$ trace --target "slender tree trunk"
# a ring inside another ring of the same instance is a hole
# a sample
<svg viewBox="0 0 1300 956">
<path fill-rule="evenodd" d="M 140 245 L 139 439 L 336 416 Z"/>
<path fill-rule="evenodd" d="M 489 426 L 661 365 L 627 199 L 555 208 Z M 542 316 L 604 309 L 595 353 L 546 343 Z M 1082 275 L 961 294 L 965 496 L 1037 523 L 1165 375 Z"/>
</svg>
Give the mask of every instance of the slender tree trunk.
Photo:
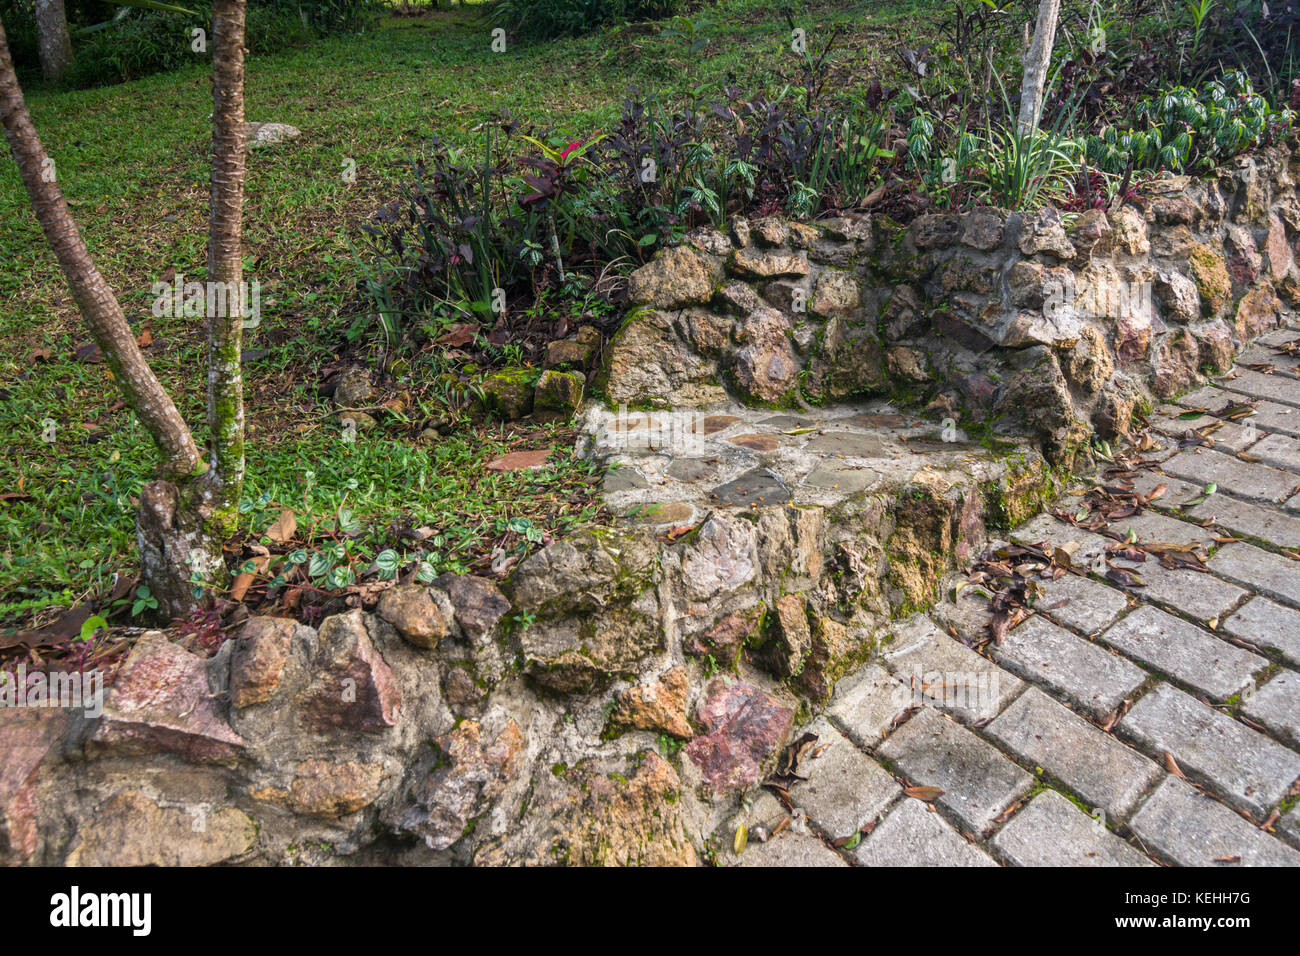
<svg viewBox="0 0 1300 956">
<path fill-rule="evenodd" d="M 1036 24 L 1030 48 L 1025 58 L 1018 127 L 1022 135 L 1037 129 L 1041 117 L 1044 91 L 1060 10 L 1060 0 L 1040 0 Z"/>
<path fill-rule="evenodd" d="M 243 42 L 246 0 L 216 0 L 213 11 L 213 97 L 214 101 L 213 158 L 210 182 L 210 219 L 207 275 L 210 283 L 223 283 L 228 291 L 224 314 L 215 314 L 209 307 L 207 397 L 211 457 L 208 484 L 213 522 L 229 531 L 234 527 L 244 476 L 244 414 L 241 363 L 242 332 L 246 309 L 242 269 L 241 224 L 246 161 Z"/>
<path fill-rule="evenodd" d="M 59 81 L 73 62 L 73 55 L 65 9 L 64 0 L 35 0 L 35 16 L 38 35 L 39 59 L 43 77 L 49 81 Z"/>
<path fill-rule="evenodd" d="M 212 169 L 208 282 L 224 284 L 225 296 L 206 298 L 209 347 L 207 384 L 211 460 L 205 465 L 187 425 L 143 357 L 117 299 L 91 259 L 57 183 L 55 169 L 36 134 L 15 75 L 2 22 L 0 26 L 0 118 L 40 224 L 116 382 L 163 455 L 162 480 L 148 482 L 141 491 L 136 530 L 143 575 L 165 617 L 181 616 L 207 598 L 206 588 L 225 580 L 220 543 L 233 528 L 244 472 L 242 386 L 240 352 L 244 306 L 240 244 L 245 145 L 243 117 L 243 56 L 244 0 L 217 0 L 214 12 L 214 160 Z M 224 299 L 225 307 L 216 311 L 213 306 Z"/>
<path fill-rule="evenodd" d="M 188 428 L 174 404 L 144 359 L 116 296 L 91 259 L 57 181 L 57 168 L 47 155 L 34 128 L 15 75 L 4 29 L 0 22 L 0 119 L 39 223 L 59 263 L 80 310 L 121 391 L 162 453 L 165 475 L 177 478 L 194 475 L 202 466 L 200 455 Z"/>
</svg>

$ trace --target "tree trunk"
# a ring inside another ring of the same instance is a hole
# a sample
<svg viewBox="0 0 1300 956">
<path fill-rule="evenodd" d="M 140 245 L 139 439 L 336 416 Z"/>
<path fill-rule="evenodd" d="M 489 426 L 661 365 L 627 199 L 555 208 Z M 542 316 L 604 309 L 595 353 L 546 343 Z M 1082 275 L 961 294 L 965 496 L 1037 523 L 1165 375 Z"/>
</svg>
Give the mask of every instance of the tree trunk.
<svg viewBox="0 0 1300 956">
<path fill-rule="evenodd" d="M 36 134 L 15 75 L 3 25 L 0 21 L 0 119 L 41 226 L 116 383 L 161 452 L 163 480 L 148 482 L 141 491 L 136 530 L 144 581 L 156 597 L 163 617 L 183 616 L 206 599 L 205 587 L 222 584 L 226 576 L 220 548 L 235 519 L 244 470 L 242 385 L 239 361 L 243 313 L 240 224 L 244 170 L 243 94 L 243 0 L 218 0 L 214 14 L 216 45 L 214 53 L 214 164 L 212 173 L 209 282 L 227 282 L 224 313 L 208 319 L 209 365 L 207 378 L 209 419 L 212 429 L 210 464 L 205 466 L 188 427 L 142 355 L 115 294 L 94 265 L 58 185 L 54 167 Z"/>
<path fill-rule="evenodd" d="M 0 22 L 0 118 L 39 223 L 68 282 L 78 306 L 118 385 L 164 457 L 164 475 L 177 478 L 191 476 L 202 469 L 202 460 L 186 424 L 144 358 L 115 295 L 93 263 L 58 184 L 55 164 L 48 158 L 33 125 L 14 72 L 4 28 Z"/>
<path fill-rule="evenodd" d="M 35 0 L 35 15 L 38 37 L 39 60 L 43 77 L 48 81 L 54 82 L 60 80 L 72 64 L 73 54 L 65 11 L 64 0 Z"/>
<path fill-rule="evenodd" d="M 210 436 L 210 466 L 206 491 L 213 524 L 228 532 L 233 531 L 244 477 L 244 416 L 241 362 L 242 330 L 247 308 L 242 272 L 241 219 L 246 163 L 243 42 L 246 0 L 216 0 L 213 11 L 213 158 L 210 182 L 210 219 L 207 275 L 209 283 L 224 283 L 227 293 L 221 315 L 208 308 L 208 339 L 207 405 Z"/>
<path fill-rule="evenodd" d="M 1036 24 L 1031 44 L 1025 59 L 1018 126 L 1018 130 L 1021 135 L 1037 130 L 1041 116 L 1044 91 L 1060 10 L 1060 0 L 1040 0 Z"/>
</svg>

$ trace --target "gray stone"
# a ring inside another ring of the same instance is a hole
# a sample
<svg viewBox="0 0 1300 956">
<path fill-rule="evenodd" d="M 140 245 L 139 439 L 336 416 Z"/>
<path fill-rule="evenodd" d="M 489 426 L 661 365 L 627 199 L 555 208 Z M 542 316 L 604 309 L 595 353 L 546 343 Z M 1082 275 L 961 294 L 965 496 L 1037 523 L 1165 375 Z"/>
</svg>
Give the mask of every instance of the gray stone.
<svg viewBox="0 0 1300 956">
<path fill-rule="evenodd" d="M 1203 485 L 1189 482 L 1170 476 L 1162 475 L 1154 472 L 1144 471 L 1132 480 L 1134 491 L 1147 497 L 1160 485 L 1165 485 L 1165 490 L 1160 497 L 1153 501 L 1154 506 L 1164 508 L 1180 507 L 1190 501 L 1203 497 Z"/>
<path fill-rule="evenodd" d="M 1160 770 L 1155 764 L 1036 689 L 1030 688 L 986 728 L 988 735 L 1018 756 L 1040 767 L 1091 805 L 1101 807 L 1109 818 L 1124 817 L 1129 813 L 1142 793 L 1160 776 Z"/>
<path fill-rule="evenodd" d="M 1118 725 L 1120 733 L 1155 753 L 1171 753 L 1187 777 L 1204 783 L 1229 802 L 1263 819 L 1285 794 L 1300 774 L 1300 756 L 1166 683 L 1139 701 Z"/>
<path fill-rule="evenodd" d="M 1249 455 L 1260 458 L 1267 465 L 1293 472 L 1300 472 L 1300 440 L 1294 437 L 1274 433 L 1249 446 Z M 1297 384 L 1297 391 L 1300 391 L 1300 384 Z"/>
<path fill-rule="evenodd" d="M 1040 612 L 1048 614 L 1053 618 L 1088 634 L 1094 634 L 1114 622 L 1127 605 L 1127 600 L 1121 592 L 1079 575 L 1068 574 L 1056 580 L 1041 582 L 1043 591 L 1035 605 Z"/>
<path fill-rule="evenodd" d="M 1216 483 L 1220 492 L 1226 491 L 1243 498 L 1279 503 L 1290 497 L 1297 484 L 1297 476 L 1262 464 L 1248 463 L 1210 449 L 1185 450 L 1162 464 L 1162 470 L 1175 476 L 1205 484 Z"/>
<path fill-rule="evenodd" d="M 1300 805 L 1297 805 L 1281 817 L 1276 826 L 1278 834 L 1293 845 L 1300 846 Z"/>
<path fill-rule="evenodd" d="M 1070 525 L 1044 513 L 1012 532 L 1011 537 L 1016 543 L 1038 545 L 1046 543 L 1052 547 L 1062 549 L 1071 554 L 1072 563 L 1076 566 L 1091 566 L 1099 556 L 1103 555 L 1109 539 L 1097 534 Z"/>
<path fill-rule="evenodd" d="M 880 438 L 874 435 L 867 435 L 851 432 L 825 432 L 809 440 L 805 446 L 804 451 L 822 454 L 831 454 L 846 457 L 871 458 L 881 458 L 884 454 L 884 449 Z"/>
<path fill-rule="evenodd" d="M 1286 661 L 1294 666 L 1300 666 L 1300 611 L 1290 609 L 1262 597 L 1254 597 L 1222 624 L 1223 630 L 1254 645 L 1279 651 Z"/>
<path fill-rule="evenodd" d="M 1300 548 L 1300 519 L 1274 509 L 1246 502 L 1224 495 L 1215 495 L 1190 510 L 1189 514 L 1199 521 L 1212 522 L 1238 535 L 1256 538 L 1287 549 Z"/>
<path fill-rule="evenodd" d="M 602 484 L 602 494 L 609 494 L 620 491 L 643 489 L 650 487 L 648 481 L 635 469 L 629 466 L 624 465 L 616 468 L 611 468 L 606 474 Z"/>
<path fill-rule="evenodd" d="M 883 663 L 907 688 L 907 699 L 912 703 L 924 702 L 951 713 L 965 722 L 975 722 L 993 717 L 1024 686 L 1021 681 L 942 632 L 926 616 L 919 615 L 894 627 L 895 640 L 886 648 Z"/>
<path fill-rule="evenodd" d="M 1139 544 L 1156 543 L 1191 545 L 1206 549 L 1214 546 L 1214 532 L 1189 522 L 1150 512 L 1110 522 L 1109 530 L 1125 538 L 1132 529 Z"/>
<path fill-rule="evenodd" d="M 995 861 L 956 832 L 928 803 L 912 798 L 904 798 L 884 819 L 853 854 L 859 865 L 877 867 L 996 866 Z"/>
<path fill-rule="evenodd" d="M 787 830 L 764 843 L 751 839 L 738 858 L 728 852 L 728 856 L 736 867 L 839 867 L 848 865 L 843 859 L 818 838 L 810 834 Z"/>
<path fill-rule="evenodd" d="M 1002 644 L 992 649 L 996 658 L 1008 670 L 1066 697 L 1092 715 L 1101 717 L 1116 709 L 1122 701 L 1144 683 L 1147 674 L 1130 662 L 1038 616 L 1034 616 L 1010 631 Z"/>
<path fill-rule="evenodd" d="M 287 124 L 272 122 L 245 122 L 245 135 L 249 149 L 278 144 L 297 137 L 301 134 L 299 129 Z"/>
<path fill-rule="evenodd" d="M 1152 602 L 1157 602 L 1207 622 L 1214 620 L 1236 605 L 1248 593 L 1242 589 L 1196 569 L 1182 568 L 1172 569 L 1162 566 L 1155 555 L 1148 555 L 1148 559 L 1140 563 L 1116 560 L 1115 565 L 1135 572 L 1142 583 L 1141 587 L 1125 588 L 1129 593 Z"/>
<path fill-rule="evenodd" d="M 1254 414 L 1248 419 L 1263 433 L 1278 433 L 1295 436 L 1300 435 L 1300 408 L 1259 399 Z M 1243 402 L 1243 396 L 1227 392 L 1219 388 L 1208 386 L 1186 394 L 1177 400 L 1178 405 L 1188 408 L 1205 408 L 1216 415 L 1229 405 Z M 1199 428 L 1201 423 L 1191 422 Z"/>
<path fill-rule="evenodd" d="M 1153 607 L 1144 605 L 1102 634 L 1101 639 L 1112 647 L 1169 675 L 1216 699 L 1225 700 L 1249 685 L 1254 675 L 1268 664 L 1267 660 L 1219 639 L 1207 631 Z"/>
<path fill-rule="evenodd" d="M 1113 834 L 1099 821 L 1083 813 L 1065 797 L 1053 790 L 1044 790 L 1016 815 L 991 841 L 991 846 L 1016 866 L 1151 866 L 1151 861 Z"/>
<path fill-rule="evenodd" d="M 1209 560 L 1207 566 L 1215 573 L 1288 604 L 1300 606 L 1300 562 L 1266 551 L 1245 543 L 1232 543 L 1224 547 Z"/>
<path fill-rule="evenodd" d="M 1175 404 L 1189 409 L 1208 408 L 1215 407 L 1215 403 L 1223 403 L 1235 399 L 1221 388 L 1213 385 L 1206 385 L 1185 393 L 1174 400 Z"/>
<path fill-rule="evenodd" d="M 1034 782 L 1032 777 L 970 731 L 928 707 L 922 709 L 881 745 L 877 752 L 914 784 L 941 788 L 944 792 L 936 801 L 975 834 L 983 833 L 999 815 L 1027 792 Z"/>
<path fill-rule="evenodd" d="M 808 779 L 793 785 L 789 791 L 793 804 L 803 809 L 822 832 L 833 839 L 847 838 L 874 819 L 899 794 L 899 787 L 890 774 L 862 753 L 824 718 L 819 718 L 807 729 L 819 737 L 811 752 L 800 761 L 799 773 Z"/>
<path fill-rule="evenodd" d="M 1268 401 L 1261 401 L 1256 407 L 1255 413 L 1250 420 L 1254 422 L 1257 428 L 1267 433 L 1277 433 L 1295 437 L 1300 436 L 1300 408 Z"/>
<path fill-rule="evenodd" d="M 710 499 L 718 504 L 743 507 L 776 505 L 785 504 L 791 500 L 791 492 L 777 476 L 766 468 L 757 468 L 715 488 L 710 493 Z"/>
<path fill-rule="evenodd" d="M 805 487 L 836 491 L 845 495 L 854 494 L 864 490 L 879 481 L 881 477 L 880 473 L 868 468 L 837 462 L 827 462 L 819 466 L 806 477 L 803 483 Z"/>
<path fill-rule="evenodd" d="M 1215 424 L 1218 420 L 1207 414 L 1200 414 L 1195 417 L 1189 417 L 1194 413 L 1170 406 L 1161 406 L 1157 413 L 1150 418 L 1149 425 L 1160 434 L 1174 438 L 1181 438 L 1187 433 Z"/>
<path fill-rule="evenodd" d="M 1256 691 L 1243 696 L 1242 712 L 1248 717 L 1266 727 L 1295 746 L 1300 748 L 1300 675 L 1293 671 L 1283 671 Z"/>
<path fill-rule="evenodd" d="M 1300 406 L 1300 390 L 1294 380 L 1238 368 L 1238 373 L 1233 379 L 1223 381 L 1224 386 L 1232 391 L 1253 397 L 1270 400 L 1286 405 Z"/>
<path fill-rule="evenodd" d="M 1300 854 L 1268 835 L 1213 799 L 1200 793 L 1183 781 L 1170 776 L 1134 816 L 1130 827 L 1145 846 L 1171 862 L 1184 866 L 1300 866 Z"/>
<path fill-rule="evenodd" d="M 674 459 L 665 472 L 667 476 L 680 481 L 689 482 L 695 482 L 716 480 L 718 468 L 716 463 L 702 459 L 687 459 Z"/>
<path fill-rule="evenodd" d="M 908 697 L 905 687 L 876 664 L 869 664 L 840 680 L 836 686 L 827 711 L 828 716 L 860 746 L 871 750 L 881 741 L 883 733 L 903 708 L 898 705 Z"/>
<path fill-rule="evenodd" d="M 817 422 L 808 418 L 787 414 L 781 414 L 762 419 L 757 424 L 780 429 L 801 429 L 815 427 Z"/>
<path fill-rule="evenodd" d="M 961 642 L 970 646 L 978 646 L 988 639 L 988 627 L 992 616 L 989 599 L 985 594 L 978 593 L 972 588 L 965 588 L 957 596 L 955 601 L 945 600 L 935 605 L 930 612 L 931 618 L 945 630 L 956 635 Z"/>
</svg>

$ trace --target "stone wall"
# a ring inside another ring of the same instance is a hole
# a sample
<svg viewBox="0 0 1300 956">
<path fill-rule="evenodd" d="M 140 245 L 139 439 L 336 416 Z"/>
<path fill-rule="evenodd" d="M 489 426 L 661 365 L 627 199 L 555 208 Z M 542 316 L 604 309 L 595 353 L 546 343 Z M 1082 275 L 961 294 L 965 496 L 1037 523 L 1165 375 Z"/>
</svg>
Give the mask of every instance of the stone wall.
<svg viewBox="0 0 1300 956">
<path fill-rule="evenodd" d="M 1225 370 L 1240 345 L 1278 323 L 1285 307 L 1300 304 L 1296 251 L 1300 220 L 1296 183 L 1300 160 L 1290 148 L 1281 146 L 1238 160 L 1207 178 L 1165 177 L 1139 188 L 1144 197 L 1115 209 L 1064 216 L 1049 207 L 1025 216 L 992 209 L 924 215 L 905 227 L 877 215 L 834 219 L 807 225 L 771 219 L 734 222 L 729 234 L 700 229 L 632 275 L 628 293 L 634 307 L 607 351 L 603 394 L 609 403 L 657 407 L 706 405 L 731 395 L 747 402 L 787 406 L 878 394 L 928 401 L 937 410 L 1036 434 L 1050 455 L 1065 462 L 1094 431 L 1109 439 L 1127 431 L 1134 410 L 1203 382 L 1207 373 Z"/>
<path fill-rule="evenodd" d="M 968 560 L 987 538 L 985 521 L 1043 493 L 1044 462 L 1028 453 L 985 481 L 930 469 L 907 484 L 849 497 L 834 508 L 780 506 L 714 511 L 687 534 L 666 534 L 651 527 L 594 528 L 557 541 L 524 559 L 504 582 L 448 573 L 433 582 L 380 585 L 358 606 L 310 628 L 287 618 L 254 617 L 212 656 L 199 644 L 152 631 L 138 638 L 107 692 L 102 713 L 3 707 L 0 715 L 0 864 L 114 864 L 696 864 L 717 846 L 744 793 L 756 790 L 800 719 L 824 700 L 846 670 L 870 656 L 891 618 L 935 597 L 940 576 Z"/>
</svg>

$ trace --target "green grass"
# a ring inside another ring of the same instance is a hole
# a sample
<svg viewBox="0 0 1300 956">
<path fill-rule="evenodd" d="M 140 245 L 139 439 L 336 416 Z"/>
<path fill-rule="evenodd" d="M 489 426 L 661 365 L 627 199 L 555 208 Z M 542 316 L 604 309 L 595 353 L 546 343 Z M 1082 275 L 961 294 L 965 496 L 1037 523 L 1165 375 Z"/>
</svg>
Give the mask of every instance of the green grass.
<svg viewBox="0 0 1300 956">
<path fill-rule="evenodd" d="M 316 41 L 302 49 L 249 58 L 246 117 L 298 126 L 299 140 L 250 154 L 244 226 L 247 278 L 262 283 L 262 323 L 244 345 L 270 354 L 246 366 L 249 421 L 247 511 L 242 529 L 258 535 L 282 505 L 300 513 L 300 530 L 346 506 L 368 525 L 367 548 L 392 539 L 391 526 L 436 528 L 439 568 L 482 567 L 487 548 L 530 544 L 520 534 L 500 532 L 501 522 L 516 517 L 550 533 L 594 517 L 587 466 L 556 456 L 561 465 L 543 474 L 493 476 L 482 465 L 512 447 L 542 447 L 568 437 L 552 428 L 460 430 L 435 444 L 417 441 L 420 419 L 435 416 L 437 364 L 415 356 L 408 377 L 390 388 L 411 391 L 416 405 L 406 419 L 344 441 L 315 392 L 323 371 L 347 360 L 378 364 L 372 344 L 346 354 L 345 330 L 371 310 L 357 289 L 363 273 L 350 248 L 366 215 L 396 195 L 406 163 L 435 132 L 451 143 L 474 141 L 476 126 L 501 109 L 529 122 L 587 135 L 617 118 L 623 97 L 634 88 L 670 94 L 734 83 L 753 90 L 797 77 L 785 19 L 756 0 L 729 0 L 705 11 L 709 48 L 692 58 L 681 41 L 635 28 L 613 28 L 579 39 L 490 51 L 490 31 L 474 7 L 456 7 L 422 18 L 390 18 L 374 34 Z M 47 620 L 53 610 L 107 589 L 118 572 L 131 572 L 134 564 L 133 498 L 156 464 L 151 442 L 119 402 L 105 365 L 75 362 L 75 348 L 90 340 L 30 210 L 14 164 L 5 159 L 0 169 L 0 424 L 8 445 L 0 464 L 0 549 L 0 627 Z M 78 91 L 27 90 L 31 112 L 92 254 L 138 328 L 152 328 L 151 363 L 202 441 L 201 321 L 150 318 L 151 285 L 170 270 L 201 279 L 205 265 L 210 97 L 209 66 L 194 66 L 115 87 Z M 919 31 L 938 0 L 905 0 L 896 4 L 807 3 L 797 18 L 815 47 L 835 23 L 850 29 L 838 56 L 858 62 L 867 46 L 880 62 L 904 39 L 891 25 Z M 349 185 L 340 174 L 347 158 L 356 162 L 356 182 Z M 57 425 L 53 444 L 42 440 L 46 419 Z"/>
</svg>

